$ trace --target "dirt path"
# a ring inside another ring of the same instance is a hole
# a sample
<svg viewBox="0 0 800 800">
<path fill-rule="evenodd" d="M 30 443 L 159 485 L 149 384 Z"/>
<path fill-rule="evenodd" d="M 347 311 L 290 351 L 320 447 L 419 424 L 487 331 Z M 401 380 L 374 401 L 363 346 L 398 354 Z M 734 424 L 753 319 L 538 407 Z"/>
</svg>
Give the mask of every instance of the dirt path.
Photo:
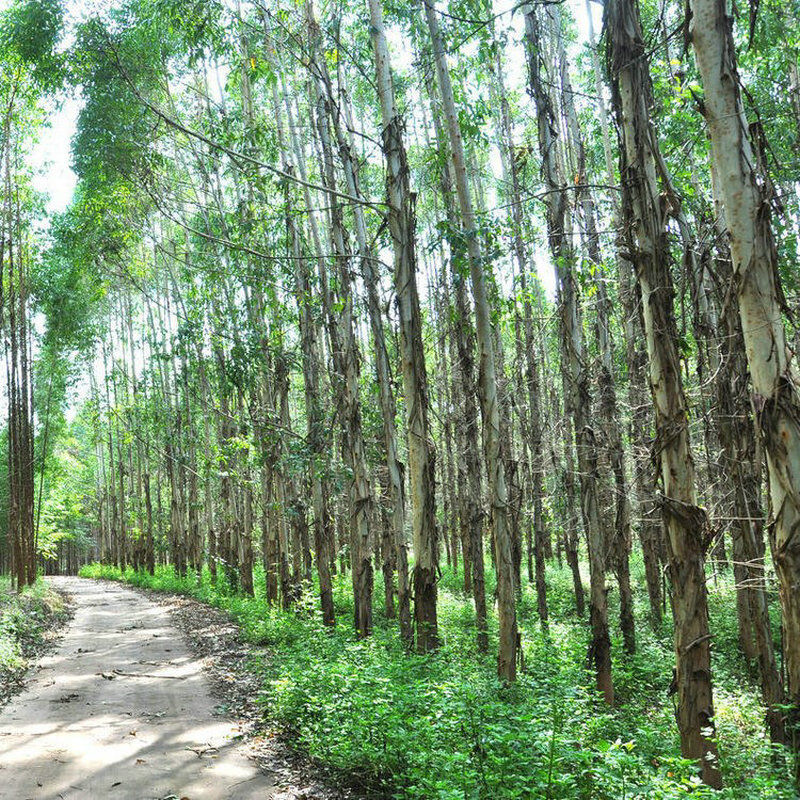
<svg viewBox="0 0 800 800">
<path fill-rule="evenodd" d="M 124 587 L 74 578 L 59 578 L 53 584 L 73 594 L 76 615 L 55 651 L 40 662 L 26 690 L 0 712 L 0 800 L 215 800 L 266 800 L 274 795 L 274 782 L 249 760 L 235 738 L 237 732 L 230 720 L 214 715 L 214 705 L 199 661 L 190 655 L 177 630 L 171 626 L 167 609 Z"/>
</svg>

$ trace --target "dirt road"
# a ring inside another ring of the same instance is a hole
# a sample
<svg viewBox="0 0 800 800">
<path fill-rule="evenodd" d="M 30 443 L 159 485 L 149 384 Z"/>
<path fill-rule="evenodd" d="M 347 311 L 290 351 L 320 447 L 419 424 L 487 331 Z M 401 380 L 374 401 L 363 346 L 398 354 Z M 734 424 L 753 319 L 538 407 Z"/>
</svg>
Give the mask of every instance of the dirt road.
<svg viewBox="0 0 800 800">
<path fill-rule="evenodd" d="M 5 800 L 263 800 L 273 795 L 274 782 L 247 759 L 231 721 L 214 714 L 215 701 L 211 697 L 199 662 L 190 655 L 177 630 L 169 624 L 168 610 L 121 586 L 73 578 L 54 579 L 53 584 L 73 594 L 77 613 L 55 651 L 39 662 L 25 691 L 0 712 L 0 799 Z"/>
</svg>

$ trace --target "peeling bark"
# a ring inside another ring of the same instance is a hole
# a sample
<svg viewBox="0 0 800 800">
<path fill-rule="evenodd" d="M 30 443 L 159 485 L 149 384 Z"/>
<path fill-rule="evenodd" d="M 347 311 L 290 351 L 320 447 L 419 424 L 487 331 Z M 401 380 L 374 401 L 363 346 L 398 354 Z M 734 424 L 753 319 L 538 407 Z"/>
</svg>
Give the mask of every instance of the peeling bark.
<svg viewBox="0 0 800 800">
<path fill-rule="evenodd" d="M 394 273 L 400 324 L 400 346 L 406 403 L 413 542 L 415 561 L 413 573 L 416 644 L 418 652 L 426 652 L 438 647 L 437 598 L 437 536 L 435 512 L 435 451 L 430 436 L 427 378 L 422 337 L 422 327 L 416 277 L 416 222 L 413 197 L 410 191 L 408 167 L 402 133 L 402 122 L 395 105 L 388 53 L 383 28 L 382 9 L 378 0 L 370 0 L 371 34 L 376 63 L 377 83 L 383 122 L 383 150 L 387 170 L 388 222 L 394 249 Z"/>
<path fill-rule="evenodd" d="M 656 163 L 660 157 L 656 135 L 650 121 L 653 95 L 636 0 L 612 0 L 606 7 L 606 26 L 608 33 L 608 54 L 614 105 L 620 120 L 623 211 L 629 247 L 629 260 L 634 264 L 641 294 L 648 353 L 650 386 L 655 412 L 656 434 L 653 457 L 660 470 L 662 493 L 659 500 L 665 524 L 675 637 L 678 722 L 683 756 L 700 761 L 703 782 L 714 787 L 721 786 L 714 736 L 709 627 L 704 568 L 707 528 L 706 512 L 696 504 L 694 464 L 690 447 L 687 415 L 677 344 L 677 331 L 673 308 L 674 294 L 667 237 L 667 205 L 661 202 Z"/>
<path fill-rule="evenodd" d="M 704 88 L 703 111 L 711 138 L 716 188 L 723 203 L 732 260 L 733 277 L 745 349 L 753 390 L 752 400 L 757 425 L 765 451 L 769 483 L 772 555 L 779 581 L 784 631 L 784 654 L 788 684 L 788 699 L 794 707 L 787 727 L 795 754 L 800 750 L 800 538 L 800 394 L 781 317 L 785 308 L 777 267 L 777 253 L 771 223 L 771 183 L 750 140 L 750 130 L 744 113 L 730 16 L 723 0 L 690 0 L 688 29 Z M 798 757 L 796 778 L 800 784 L 800 761 Z"/>
<path fill-rule="evenodd" d="M 590 423 L 592 400 L 584 350 L 584 340 L 577 285 L 574 273 L 576 258 L 572 238 L 568 189 L 559 155 L 558 124 L 549 92 L 539 12 L 528 7 L 525 14 L 530 86 L 537 108 L 539 149 L 542 160 L 542 173 L 548 192 L 546 197 L 548 237 L 552 259 L 556 269 L 561 361 L 565 391 L 565 403 L 574 423 L 576 453 L 578 461 L 582 518 L 587 538 L 590 570 L 590 626 L 593 633 L 588 656 L 594 666 L 597 686 L 610 706 L 614 703 L 614 694 L 611 667 L 611 644 L 608 623 L 607 592 L 605 582 L 605 535 L 599 506 L 596 434 Z"/>
<path fill-rule="evenodd" d="M 504 465 L 501 456 L 502 427 L 508 422 L 502 419 L 497 381 L 492 327 L 485 273 L 486 269 L 477 230 L 477 224 L 467 177 L 463 143 L 452 87 L 433 0 L 422 0 L 432 44 L 438 83 L 450 142 L 456 189 L 460 205 L 462 230 L 467 242 L 480 362 L 479 383 L 484 425 L 484 443 L 489 479 L 490 499 L 496 564 L 500 639 L 498 658 L 498 675 L 506 681 L 515 681 L 518 642 L 511 539 L 507 516 L 508 500 Z"/>
</svg>

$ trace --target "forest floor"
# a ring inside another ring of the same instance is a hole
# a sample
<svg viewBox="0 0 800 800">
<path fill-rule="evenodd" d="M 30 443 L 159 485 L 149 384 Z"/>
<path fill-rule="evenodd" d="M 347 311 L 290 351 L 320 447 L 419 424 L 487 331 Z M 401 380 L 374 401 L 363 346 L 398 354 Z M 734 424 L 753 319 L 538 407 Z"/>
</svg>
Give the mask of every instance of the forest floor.
<svg viewBox="0 0 800 800">
<path fill-rule="evenodd" d="M 337 626 L 324 626 L 313 585 L 291 611 L 267 602 L 264 572 L 256 565 L 253 596 L 237 591 L 222 572 L 178 575 L 170 565 L 158 565 L 154 574 L 93 563 L 81 571 L 86 577 L 110 579 L 148 591 L 147 597 L 168 604 L 175 626 L 187 632 L 186 641 L 207 664 L 223 705 L 235 710 L 258 758 L 286 787 L 280 799 L 355 797 L 323 786 L 350 786 L 369 798 L 520 800 L 555 798 L 559 800 L 679 800 L 690 794 L 696 800 L 800 800 L 792 788 L 788 759 L 769 744 L 757 682 L 739 652 L 734 575 L 730 570 L 714 571 L 707 582 L 714 643 L 715 717 L 725 789 L 718 793 L 701 785 L 696 762 L 681 758 L 670 687 L 674 654 L 669 616 L 657 628 L 649 624 L 647 592 L 637 592 L 637 652 L 625 654 L 617 625 L 612 628 L 616 706 L 610 709 L 599 696 L 587 665 L 588 625 L 576 612 L 572 574 L 566 565 L 548 564 L 549 630 L 540 629 L 534 587 L 525 581 L 517 608 L 525 659 L 513 687 L 498 681 L 496 671 L 497 618 L 490 614 L 490 653 L 477 651 L 472 600 L 463 590 L 463 572 L 444 567 L 439 580 L 439 628 L 442 644 L 436 653 L 422 655 L 407 651 L 381 601 L 376 602 L 373 635 L 362 640 L 353 633 L 352 576 L 342 571 L 333 579 Z M 633 562 L 638 587 L 644 585 L 642 562 Z M 377 573 L 374 595 L 383 598 L 382 574 Z M 618 604 L 611 594 L 609 618 L 617 620 Z M 494 590 L 491 572 L 487 573 L 487 596 Z"/>
<path fill-rule="evenodd" d="M 327 798 L 338 796 L 316 780 L 312 768 L 297 762 L 277 743 L 251 736 L 256 725 L 248 704 L 257 687 L 248 686 L 242 666 L 249 656 L 225 615 L 182 597 L 155 601 L 122 586 L 75 578 L 55 578 L 51 584 L 72 597 L 76 614 L 57 646 L 32 669 L 26 689 L 0 711 L 0 800 L 49 800 L 57 798 L 126 798 L 132 800 L 219 800 Z"/>
</svg>

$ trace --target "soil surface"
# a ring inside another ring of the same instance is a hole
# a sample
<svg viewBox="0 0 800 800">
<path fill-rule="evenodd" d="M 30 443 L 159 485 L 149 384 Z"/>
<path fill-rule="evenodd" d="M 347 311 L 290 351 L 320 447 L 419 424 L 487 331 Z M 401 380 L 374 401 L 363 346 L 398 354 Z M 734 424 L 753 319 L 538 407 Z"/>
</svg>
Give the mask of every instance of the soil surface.
<svg viewBox="0 0 800 800">
<path fill-rule="evenodd" d="M 249 757 L 240 726 L 229 718 L 213 696 L 200 659 L 193 654 L 170 619 L 168 608 L 120 585 L 70 578 L 51 579 L 54 587 L 72 595 L 76 614 L 57 647 L 39 662 L 25 690 L 0 711 L 0 799 L 5 800 L 251 800 L 288 796 L 278 786 L 280 776 L 263 772 Z"/>
<path fill-rule="evenodd" d="M 201 659 L 220 711 L 235 715 L 239 729 L 248 742 L 250 756 L 266 771 L 273 775 L 278 787 L 271 800 L 361 800 L 385 797 L 364 789 L 358 775 L 334 771 L 296 751 L 280 731 L 271 727 L 258 700 L 262 692 L 260 675 L 271 671 L 269 649 L 247 643 L 228 613 L 185 596 L 165 594 L 141 589 L 146 596 L 168 608 L 173 624 L 182 632 L 193 654 Z M 252 669 L 252 661 L 259 666 L 257 672 Z"/>
</svg>

